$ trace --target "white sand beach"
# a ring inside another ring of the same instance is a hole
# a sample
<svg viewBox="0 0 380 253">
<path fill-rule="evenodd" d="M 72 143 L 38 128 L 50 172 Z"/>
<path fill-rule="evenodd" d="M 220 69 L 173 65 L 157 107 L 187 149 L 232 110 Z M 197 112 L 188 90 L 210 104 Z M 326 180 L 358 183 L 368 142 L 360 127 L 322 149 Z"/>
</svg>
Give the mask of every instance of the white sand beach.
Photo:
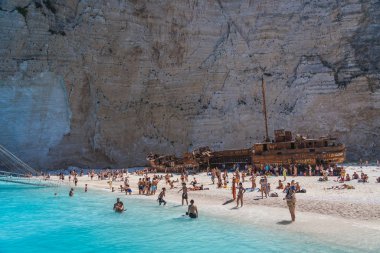
<svg viewBox="0 0 380 253">
<path fill-rule="evenodd" d="M 298 177 L 288 176 L 286 183 L 294 180 L 300 183 L 301 187 L 306 189 L 306 193 L 297 193 L 296 219 L 294 223 L 290 222 L 290 215 L 286 203 L 283 199 L 285 194 L 280 190 L 275 189 L 281 176 L 268 178 L 272 191 L 278 193 L 278 197 L 270 197 L 262 199 L 260 192 L 254 191 L 244 193 L 244 207 L 235 209 L 236 202 L 232 201 L 231 189 L 218 189 L 216 185 L 212 184 L 210 177 L 205 173 L 189 176 L 188 188 L 190 186 L 190 181 L 194 178 L 210 190 L 189 191 L 189 200 L 194 199 L 201 215 L 205 213 L 227 219 L 237 223 L 252 224 L 289 232 L 306 233 L 311 236 L 319 238 L 326 243 L 331 242 L 337 244 L 373 250 L 380 248 L 380 183 L 376 183 L 376 178 L 380 176 L 380 169 L 375 166 L 370 166 L 361 168 L 357 166 L 347 166 L 346 170 L 351 176 L 355 170 L 359 175 L 361 171 L 369 175 L 369 183 L 359 183 L 356 179 L 345 183 L 354 186 L 355 189 L 330 190 L 326 188 L 343 184 L 334 181 L 337 177 L 329 177 L 329 181 L 319 182 L 317 177 L 302 176 Z M 92 181 L 87 175 L 80 177 L 76 191 L 83 191 L 84 184 L 88 184 L 89 191 L 100 190 L 98 194 L 115 194 L 115 198 L 120 196 L 128 208 L 128 198 L 152 199 L 152 204 L 156 205 L 157 196 L 162 187 L 166 187 L 167 191 L 165 200 L 176 205 L 181 205 L 180 183 L 175 183 L 175 189 L 170 189 L 170 185 L 166 185 L 164 179 L 159 182 L 156 195 L 151 196 L 138 195 L 137 182 L 142 177 L 132 173 L 128 175 L 130 185 L 133 191 L 132 195 L 126 195 L 118 190 L 112 193 L 106 180 L 97 180 L 96 175 Z M 244 186 L 248 188 L 252 185 L 247 176 Z M 116 189 L 123 183 L 116 181 L 112 184 Z M 172 179 L 179 179 L 180 175 L 174 175 Z M 186 206 L 180 212 L 185 212 Z M 232 179 L 232 172 L 228 176 Z M 69 180 L 66 175 L 65 181 Z M 70 185 L 74 185 L 72 181 Z"/>
</svg>

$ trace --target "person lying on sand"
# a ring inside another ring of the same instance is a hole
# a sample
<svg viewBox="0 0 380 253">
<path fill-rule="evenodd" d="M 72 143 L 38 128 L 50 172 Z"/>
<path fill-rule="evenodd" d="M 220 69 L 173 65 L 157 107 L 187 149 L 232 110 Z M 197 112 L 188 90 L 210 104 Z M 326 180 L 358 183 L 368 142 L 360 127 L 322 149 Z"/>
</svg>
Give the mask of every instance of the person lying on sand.
<svg viewBox="0 0 380 253">
<path fill-rule="evenodd" d="M 354 186 L 349 185 L 345 184 L 341 185 L 335 186 L 333 186 L 325 189 L 329 190 L 331 189 L 335 190 L 350 189 L 355 189 Z"/>
<path fill-rule="evenodd" d="M 204 188 L 202 184 L 201 186 L 194 186 L 193 188 L 189 188 L 187 189 L 191 191 L 204 190 L 209 190 L 209 188 Z"/>
</svg>

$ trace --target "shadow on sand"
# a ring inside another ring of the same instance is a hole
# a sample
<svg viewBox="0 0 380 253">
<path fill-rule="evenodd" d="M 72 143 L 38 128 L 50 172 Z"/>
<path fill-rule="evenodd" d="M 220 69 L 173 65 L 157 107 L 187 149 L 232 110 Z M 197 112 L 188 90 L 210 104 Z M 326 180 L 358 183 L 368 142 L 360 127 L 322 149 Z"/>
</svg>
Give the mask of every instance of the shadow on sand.
<svg viewBox="0 0 380 253">
<path fill-rule="evenodd" d="M 234 202 L 234 199 L 231 199 L 223 203 L 223 205 L 226 205 L 230 203 Z"/>
<path fill-rule="evenodd" d="M 276 223 L 279 225 L 288 225 L 292 223 L 292 221 L 287 220 L 283 220 Z"/>
</svg>

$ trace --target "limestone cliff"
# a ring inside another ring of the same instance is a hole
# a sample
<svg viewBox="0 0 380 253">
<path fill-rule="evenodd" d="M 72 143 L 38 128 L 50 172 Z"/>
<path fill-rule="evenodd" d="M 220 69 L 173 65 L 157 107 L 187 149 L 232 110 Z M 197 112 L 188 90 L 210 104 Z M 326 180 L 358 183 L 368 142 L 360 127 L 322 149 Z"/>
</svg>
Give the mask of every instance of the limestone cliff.
<svg viewBox="0 0 380 253">
<path fill-rule="evenodd" d="M 316 137 L 327 134 L 335 135 L 348 146 L 348 159 L 375 159 L 380 150 L 380 2 L 376 0 L 313 0 L 309 1 L 247 0 L 188 0 L 184 1 L 112 0 L 107 1 L 95 0 L 1 0 L 0 6 L 0 143 L 34 166 L 53 167 L 73 164 L 130 166 L 145 164 L 145 156 L 149 151 L 178 154 L 206 144 L 214 150 L 249 147 L 264 136 L 260 80 L 264 69 L 273 76 L 266 77 L 269 130 L 282 128 Z"/>
</svg>

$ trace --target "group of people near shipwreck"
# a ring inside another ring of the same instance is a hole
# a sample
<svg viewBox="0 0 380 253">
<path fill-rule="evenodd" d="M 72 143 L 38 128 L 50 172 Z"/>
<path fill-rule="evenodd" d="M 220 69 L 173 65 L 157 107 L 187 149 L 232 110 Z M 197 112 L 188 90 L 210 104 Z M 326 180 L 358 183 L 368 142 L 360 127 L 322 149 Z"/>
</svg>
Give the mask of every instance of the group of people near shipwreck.
<svg viewBox="0 0 380 253">
<path fill-rule="evenodd" d="M 285 193 L 285 198 L 293 222 L 295 218 L 296 193 L 306 193 L 306 190 L 294 179 L 298 176 L 318 176 L 320 181 L 328 181 L 332 176 L 334 182 L 343 183 L 339 185 L 330 187 L 324 189 L 331 190 L 354 189 L 354 187 L 345 183 L 354 180 L 364 183 L 368 182 L 368 175 L 363 172 L 359 175 L 356 171 L 350 176 L 343 167 L 318 165 L 316 166 L 304 166 L 296 165 L 284 166 L 268 165 L 260 167 L 245 166 L 241 172 L 238 165 L 234 165 L 230 170 L 224 169 L 223 171 L 216 167 L 207 170 L 207 175 L 212 179 L 210 183 L 214 185 L 218 188 L 231 190 L 232 198 L 236 203 L 236 207 L 243 207 L 245 193 L 255 191 L 261 194 L 261 198 L 278 197 L 278 191 Z M 197 208 L 194 204 L 194 200 L 191 200 L 189 205 L 188 198 L 189 191 L 200 191 L 209 189 L 198 182 L 196 174 L 190 177 L 188 171 L 184 170 L 176 180 L 174 174 L 170 173 L 158 175 L 154 169 L 146 169 L 132 172 L 140 177 L 136 186 L 138 190 L 138 195 L 154 195 L 158 194 L 157 200 L 159 205 L 166 205 L 165 195 L 167 190 L 177 188 L 181 196 L 182 205 L 186 204 L 190 206 L 187 214 L 192 218 L 198 217 L 198 212 Z M 89 178 L 100 180 L 107 180 L 111 191 L 116 191 L 112 183 L 120 182 L 122 183 L 118 189 L 128 195 L 132 194 L 133 190 L 129 184 L 129 174 L 127 169 L 116 170 L 106 169 L 97 171 L 89 169 L 87 173 Z M 82 169 L 79 173 L 73 169 L 69 174 L 68 179 L 73 181 L 76 187 L 78 181 L 78 177 L 85 175 Z M 126 210 L 123 203 L 118 199 L 114 206 L 115 212 L 122 212 Z M 272 186 L 268 181 L 269 176 L 276 176 L 281 177 L 276 185 Z M 158 185 L 162 179 L 165 183 L 165 187 L 158 191 Z M 243 182 L 250 182 L 250 187 L 244 188 Z M 64 173 L 60 173 L 59 178 L 64 181 L 65 178 Z M 69 195 L 74 197 L 74 188 L 71 188 Z M 289 182 L 286 182 L 288 176 L 295 178 Z M 85 192 L 87 192 L 87 183 L 85 186 Z M 376 179 L 380 184 L 380 177 Z"/>
</svg>

